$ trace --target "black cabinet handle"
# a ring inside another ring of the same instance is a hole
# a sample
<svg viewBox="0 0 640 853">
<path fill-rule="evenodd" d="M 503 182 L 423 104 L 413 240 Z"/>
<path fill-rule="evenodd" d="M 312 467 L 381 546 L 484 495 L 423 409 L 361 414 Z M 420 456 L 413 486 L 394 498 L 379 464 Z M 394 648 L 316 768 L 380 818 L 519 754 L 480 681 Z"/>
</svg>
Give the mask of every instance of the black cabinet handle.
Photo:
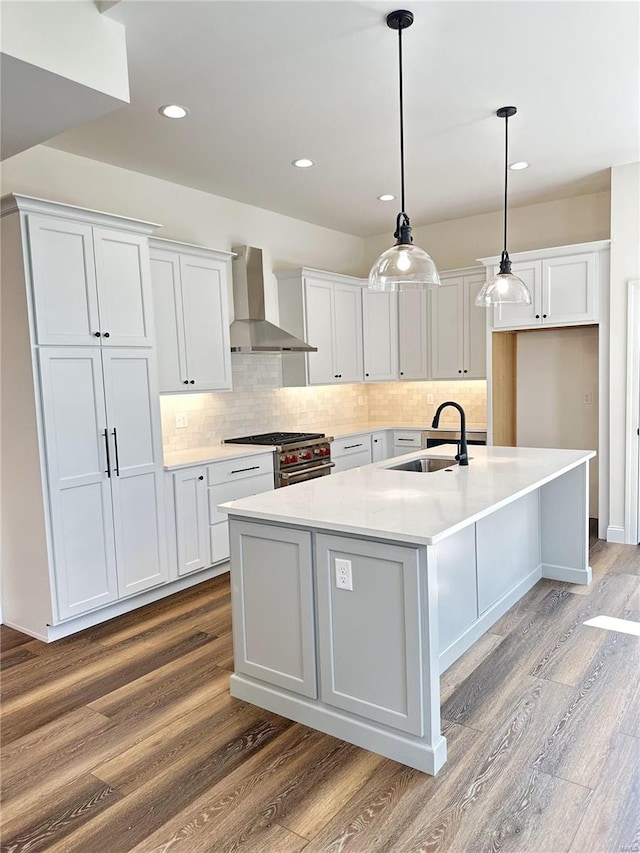
<svg viewBox="0 0 640 853">
<path fill-rule="evenodd" d="M 115 449 L 115 470 L 116 476 L 120 477 L 119 455 L 118 451 L 117 432 L 114 426 L 113 433 Z"/>
<path fill-rule="evenodd" d="M 94 332 L 94 337 L 95 337 L 99 338 L 101 335 L 102 334 L 98 331 Z"/>
<path fill-rule="evenodd" d="M 543 318 L 547 318 L 547 314 L 543 314 Z"/>
<path fill-rule="evenodd" d="M 187 385 L 189 384 L 189 380 L 185 380 L 184 379 L 183 384 L 187 384 Z"/>
<path fill-rule="evenodd" d="M 190 383 L 188 384 L 195 384 L 195 380 L 190 380 Z"/>
<path fill-rule="evenodd" d="M 339 378 L 339 376 L 340 375 L 336 374 L 335 373 L 334 378 Z"/>
<path fill-rule="evenodd" d="M 105 440 L 106 454 L 107 468 L 105 472 L 111 479 L 111 471 L 110 456 L 108 434 L 107 429 L 104 429 L 103 435 Z"/>
<path fill-rule="evenodd" d="M 200 475 L 198 478 L 199 481 L 203 481 L 204 479 L 204 475 Z"/>
<path fill-rule="evenodd" d="M 361 443 L 356 443 L 358 444 L 349 445 L 344 447 L 343 449 L 351 449 L 363 446 L 363 444 Z"/>
<path fill-rule="evenodd" d="M 467 369 L 464 369 L 463 373 L 466 373 L 464 374 L 468 373 L 468 370 Z"/>
<path fill-rule="evenodd" d="M 540 315 L 538 314 L 536 314 L 535 317 L 536 319 L 540 319 Z"/>
<path fill-rule="evenodd" d="M 249 471 L 254 470 L 259 470 L 261 466 L 253 466 L 245 468 L 232 470 L 230 473 L 232 474 Z"/>
<path fill-rule="evenodd" d="M 415 440 L 411 438 L 404 438 L 400 437 L 395 440 L 399 442 L 402 441 L 412 442 Z"/>
<path fill-rule="evenodd" d="M 106 338 L 108 338 L 110 337 L 110 333 L 109 332 L 105 332 L 104 334 L 103 332 L 103 336 Z"/>
</svg>

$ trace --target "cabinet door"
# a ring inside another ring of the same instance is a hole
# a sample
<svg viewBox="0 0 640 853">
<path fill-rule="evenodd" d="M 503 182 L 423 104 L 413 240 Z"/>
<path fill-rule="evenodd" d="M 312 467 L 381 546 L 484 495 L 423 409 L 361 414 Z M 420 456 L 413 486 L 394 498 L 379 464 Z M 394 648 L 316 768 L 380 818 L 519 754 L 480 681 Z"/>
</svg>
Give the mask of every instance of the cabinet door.
<svg viewBox="0 0 640 853">
<path fill-rule="evenodd" d="M 517 304 L 509 304 L 499 305 L 494 308 L 493 323 L 493 328 L 525 328 L 540 325 L 542 312 L 541 285 L 541 278 L 542 270 L 540 261 L 525 261 L 512 263 L 512 272 L 523 281 L 531 293 L 532 301 L 531 305 Z"/>
<path fill-rule="evenodd" d="M 187 255 L 180 255 L 180 263 L 187 369 L 188 389 L 199 391 L 231 389 L 231 355 L 230 350 L 227 269 L 226 265 L 210 259 Z"/>
<path fill-rule="evenodd" d="M 168 568 L 166 564 L 163 487 L 163 463 L 157 378 L 155 370 L 155 353 L 149 349 L 103 349 L 103 364 L 108 427 L 115 476 L 111 478 L 119 596 L 124 597 L 168 581 Z"/>
<path fill-rule="evenodd" d="M 340 382 L 363 382 L 363 377 L 362 306 L 361 288 L 357 286 L 336 284 L 334 288 L 334 347 L 336 371 Z"/>
<path fill-rule="evenodd" d="M 437 287 L 430 293 L 431 305 L 431 379 L 461 379 L 463 374 L 464 350 L 463 342 L 464 338 L 463 308 L 464 300 L 463 279 L 461 278 L 444 279 L 441 286 Z"/>
<path fill-rule="evenodd" d="M 100 349 L 94 348 L 41 348 L 39 354 L 48 486 L 55 573 L 55 584 L 59 618 L 63 619 L 81 614 L 113 601 L 118 598 L 110 480 L 107 471 L 106 418 Z"/>
<path fill-rule="evenodd" d="M 117 230 L 94 228 L 93 233 L 101 335 L 102 346 L 152 346 L 155 342 L 153 332 L 152 303 L 148 241 L 146 237 Z"/>
<path fill-rule="evenodd" d="M 160 392 L 172 392 L 183 391 L 188 380 L 186 362 L 179 256 L 177 253 L 153 249 L 150 256 L 158 370 Z"/>
<path fill-rule="evenodd" d="M 318 642 L 321 671 L 321 702 L 419 736 L 423 734 L 423 678 L 420 606 L 419 562 L 417 549 L 318 533 L 316 540 Z M 336 559 L 347 560 L 351 567 L 352 589 L 338 588 L 336 582 Z"/>
<path fill-rule="evenodd" d="M 215 483 L 208 488 L 209 515 L 211 548 L 211 562 L 215 563 L 229 559 L 230 551 L 227 515 L 217 511 L 217 507 L 222 503 L 247 497 L 274 489 L 273 473 L 271 472 L 255 476 L 245 477 L 241 479 Z M 245 461 L 250 465 L 253 460 L 250 458 Z M 246 460 L 237 460 L 242 463 Z"/>
<path fill-rule="evenodd" d="M 485 281 L 485 276 L 481 274 L 476 276 L 465 276 L 463 293 L 464 303 L 464 356 L 463 377 L 469 379 L 482 379 L 486 377 L 487 309 L 475 306 L 475 300 Z"/>
<path fill-rule="evenodd" d="M 232 615 L 235 671 L 261 680 L 311 698 L 317 698 L 311 536 L 310 532 L 271 525 L 240 521 L 232 518 L 230 522 L 231 537 Z"/>
<path fill-rule="evenodd" d="M 362 291 L 363 303 L 364 377 L 366 381 L 390 381 L 398 378 L 398 335 L 397 294 L 373 292 L 364 287 Z"/>
<path fill-rule="evenodd" d="M 100 346 L 100 327 L 93 251 L 92 230 L 88 225 L 52 217 L 28 215 L 29 245 L 37 340 L 39 344 L 76 345 Z"/>
<path fill-rule="evenodd" d="M 176 536 L 178 567 L 178 572 L 181 576 L 209 566 L 212 562 L 209 544 L 209 533 L 207 507 L 207 489 L 204 468 L 187 468 L 174 473 L 174 485 L 176 524 Z"/>
<path fill-rule="evenodd" d="M 372 457 L 372 462 L 378 462 L 383 461 L 389 457 L 388 442 L 388 433 L 384 431 L 372 433 L 371 439 Z"/>
<path fill-rule="evenodd" d="M 398 293 L 399 331 L 399 377 L 405 380 L 429 379 L 428 350 L 428 290 L 406 291 Z"/>
<path fill-rule="evenodd" d="M 305 339 L 313 346 L 317 347 L 317 353 L 306 353 L 309 384 L 332 384 L 339 380 L 338 371 L 334 367 L 333 336 L 333 288 L 330 282 L 305 278 Z"/>
<path fill-rule="evenodd" d="M 594 252 L 576 255 L 542 260 L 542 324 L 597 323 L 597 258 Z"/>
</svg>

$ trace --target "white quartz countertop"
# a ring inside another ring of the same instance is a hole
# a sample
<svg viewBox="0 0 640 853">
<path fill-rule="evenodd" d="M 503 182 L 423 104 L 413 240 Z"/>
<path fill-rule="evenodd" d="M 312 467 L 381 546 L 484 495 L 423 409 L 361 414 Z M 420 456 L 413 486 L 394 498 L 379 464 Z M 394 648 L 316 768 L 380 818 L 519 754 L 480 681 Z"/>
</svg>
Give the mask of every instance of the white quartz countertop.
<svg viewBox="0 0 640 853">
<path fill-rule="evenodd" d="M 222 443 L 184 450 L 164 452 L 164 467 L 167 471 L 228 459 L 240 458 L 260 453 L 272 452 L 276 448 L 272 446 L 240 445 L 241 444 L 228 445 Z M 315 426 L 306 426 L 298 431 L 323 433 L 336 439 L 381 430 L 407 429 L 418 430 L 433 429 L 428 425 L 414 423 L 372 423 L 368 421 L 362 421 L 331 428 L 325 425 Z M 486 432 L 486 427 L 479 424 L 467 425 L 467 433 L 471 434 L 479 431 Z M 438 428 L 443 433 L 460 430 L 457 426 L 446 425 Z"/>
<path fill-rule="evenodd" d="M 224 460 L 233 459 L 273 452 L 274 446 L 256 445 L 225 444 L 221 444 L 164 453 L 164 467 L 166 471 Z"/>
<path fill-rule="evenodd" d="M 389 460 L 223 504 L 220 508 L 231 515 L 416 544 L 433 544 L 594 457 L 596 451 L 474 446 L 469 448 L 470 465 L 428 473 L 387 470 L 389 466 L 415 458 L 453 456 L 457 448 L 452 444 L 408 454 Z"/>
</svg>

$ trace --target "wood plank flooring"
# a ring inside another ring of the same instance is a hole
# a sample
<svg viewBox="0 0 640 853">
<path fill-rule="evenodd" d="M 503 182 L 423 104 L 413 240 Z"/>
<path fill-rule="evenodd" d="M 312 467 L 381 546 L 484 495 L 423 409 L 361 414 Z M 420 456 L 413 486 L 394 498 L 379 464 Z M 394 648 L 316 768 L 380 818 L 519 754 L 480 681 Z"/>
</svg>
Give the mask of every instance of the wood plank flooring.
<svg viewBox="0 0 640 853">
<path fill-rule="evenodd" d="M 0 631 L 2 820 L 0 848 L 3 853 L 54 851 L 61 853 L 224 853 L 251 851 L 258 853 L 418 853 L 562 853 L 632 853 L 640 850 L 640 639 L 583 625 L 585 620 L 601 614 L 640 621 L 640 548 L 593 541 L 591 551 L 594 582 L 588 588 L 543 580 L 442 677 L 442 715 L 450 760 L 434 778 L 229 697 L 228 684 L 233 665 L 228 577 L 221 577 L 49 646 L 4 626 Z"/>
</svg>

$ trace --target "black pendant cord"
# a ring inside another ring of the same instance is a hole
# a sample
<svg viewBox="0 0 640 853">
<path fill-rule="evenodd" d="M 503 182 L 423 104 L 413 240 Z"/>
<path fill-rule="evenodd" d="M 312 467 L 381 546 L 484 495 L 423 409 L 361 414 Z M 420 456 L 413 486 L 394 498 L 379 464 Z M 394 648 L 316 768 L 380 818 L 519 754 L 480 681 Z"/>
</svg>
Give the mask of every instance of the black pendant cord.
<svg viewBox="0 0 640 853">
<path fill-rule="evenodd" d="M 400 120 L 400 154 L 401 176 L 401 213 L 406 216 L 405 209 L 405 177 L 404 154 L 404 120 L 403 97 L 403 65 L 402 42 L 402 26 L 398 30 L 399 71 L 399 98 Z"/>
<path fill-rule="evenodd" d="M 503 259 L 508 259 L 507 246 L 507 221 L 508 187 L 508 124 L 509 116 L 505 115 L 505 155 L 504 178 L 504 215 L 503 238 Z"/>
</svg>

